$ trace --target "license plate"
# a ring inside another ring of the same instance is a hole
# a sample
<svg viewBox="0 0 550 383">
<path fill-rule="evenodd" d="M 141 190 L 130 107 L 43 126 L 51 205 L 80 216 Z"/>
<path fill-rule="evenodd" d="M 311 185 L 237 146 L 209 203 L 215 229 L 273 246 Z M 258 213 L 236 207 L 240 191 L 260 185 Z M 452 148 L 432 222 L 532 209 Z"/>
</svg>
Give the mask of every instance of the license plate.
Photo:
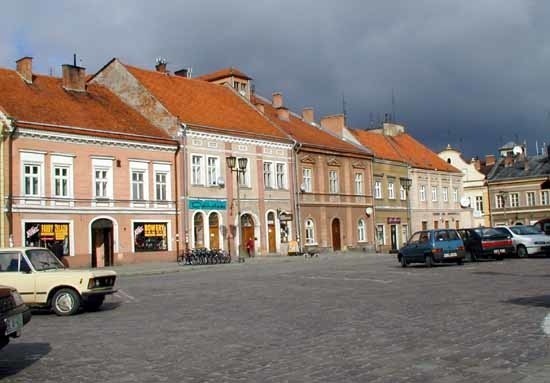
<svg viewBox="0 0 550 383">
<path fill-rule="evenodd" d="M 494 252 L 494 254 L 501 254 L 506 252 L 506 250 L 504 249 L 495 249 Z"/>
<path fill-rule="evenodd" d="M 446 253 L 444 254 L 444 258 L 455 257 L 457 256 L 457 253 L 456 252 L 452 252 L 450 253 Z"/>
<path fill-rule="evenodd" d="M 23 326 L 23 318 L 22 314 L 19 314 L 12 316 L 5 319 L 6 328 L 5 335 L 9 335 L 20 330 Z"/>
</svg>

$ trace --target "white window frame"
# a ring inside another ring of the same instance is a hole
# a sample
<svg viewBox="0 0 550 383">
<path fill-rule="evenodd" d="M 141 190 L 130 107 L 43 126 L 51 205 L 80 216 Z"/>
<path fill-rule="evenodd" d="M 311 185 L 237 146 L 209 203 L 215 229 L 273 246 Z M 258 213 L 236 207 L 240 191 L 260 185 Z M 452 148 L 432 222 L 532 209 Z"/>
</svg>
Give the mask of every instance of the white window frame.
<svg viewBox="0 0 550 383">
<path fill-rule="evenodd" d="M 251 161 L 249 158 L 245 157 L 238 157 L 236 163 L 238 167 L 238 159 L 241 158 L 247 158 L 246 169 L 245 167 L 244 173 L 238 173 L 238 177 L 240 184 L 241 187 L 250 187 L 251 185 Z"/>
<path fill-rule="evenodd" d="M 169 164 L 153 163 L 153 170 L 154 194 L 155 202 L 158 206 L 158 204 L 165 204 L 172 200 L 171 193 L 171 165 Z M 164 185 L 165 189 L 166 199 L 162 200 L 158 199 L 157 190 L 158 183 L 157 182 L 157 174 L 162 174 L 167 178 Z"/>
<path fill-rule="evenodd" d="M 506 202 L 505 196 L 500 194 L 496 194 L 495 197 L 495 207 L 499 209 L 501 209 L 505 207 L 505 200 Z"/>
<path fill-rule="evenodd" d="M 408 223 L 403 223 L 401 226 L 402 237 L 402 241 L 400 242 L 404 243 L 408 241 L 409 237 L 409 232 Z M 398 245 L 400 248 L 399 244 L 398 242 Z"/>
<path fill-rule="evenodd" d="M 377 199 L 382 199 L 382 183 L 380 180 L 376 180 L 374 184 L 374 198 Z"/>
<path fill-rule="evenodd" d="M 305 220 L 304 224 L 305 230 L 304 229 L 305 237 L 305 244 L 308 245 L 312 245 L 317 243 L 315 239 L 315 225 L 314 220 L 310 218 Z"/>
<path fill-rule="evenodd" d="M 276 187 L 279 189 L 283 189 L 281 190 L 287 189 L 287 180 L 286 163 L 282 162 L 279 162 L 275 163 Z"/>
<path fill-rule="evenodd" d="M 476 210 L 481 212 L 483 213 L 484 211 L 483 196 L 478 195 L 476 196 L 475 197 L 475 202 Z"/>
<path fill-rule="evenodd" d="M 111 200 L 114 198 L 113 189 L 113 159 L 92 158 L 92 184 L 93 198 L 96 200 Z M 104 186 L 105 195 L 98 196 L 96 192 L 96 171 L 105 171 L 105 188 Z"/>
<path fill-rule="evenodd" d="M 220 162 L 219 157 L 215 156 L 206 156 L 206 185 L 211 187 L 213 186 L 217 186 L 218 179 L 220 172 L 220 168 L 219 166 Z M 211 164 L 211 160 L 213 160 L 213 164 Z"/>
<path fill-rule="evenodd" d="M 509 196 L 510 207 L 518 207 L 520 206 L 519 199 L 519 193 L 510 193 Z"/>
<path fill-rule="evenodd" d="M 430 201 L 435 202 L 437 202 L 438 198 L 437 197 L 437 188 L 436 186 L 432 186 L 431 188 L 432 200 Z"/>
<path fill-rule="evenodd" d="M 365 220 L 361 218 L 361 219 L 358 220 L 357 226 L 358 242 L 366 242 L 366 225 Z"/>
<path fill-rule="evenodd" d="M 448 202 L 448 187 L 443 187 L 442 190 L 442 198 L 444 202 Z"/>
<path fill-rule="evenodd" d="M 42 204 L 45 202 L 41 198 L 45 196 L 44 193 L 45 192 L 44 187 L 45 183 L 44 176 L 44 172 L 45 154 L 37 152 L 22 152 L 20 153 L 21 163 L 21 195 L 31 200 L 36 199 L 33 201 L 25 201 L 28 203 L 38 203 Z M 37 167 L 37 172 L 36 176 L 31 176 L 32 179 L 36 178 L 36 191 L 31 194 L 27 194 L 25 186 L 27 177 L 25 171 L 26 166 Z M 40 202 L 35 201 L 40 198 Z"/>
<path fill-rule="evenodd" d="M 50 164 L 51 162 L 51 194 L 54 198 L 59 199 L 69 199 L 74 198 L 74 194 L 73 167 L 73 155 L 68 155 L 55 154 L 51 156 Z M 56 192 L 56 185 L 58 180 L 62 180 L 66 180 L 66 195 L 58 195 Z M 63 169 L 67 171 L 66 177 L 60 176 L 56 176 L 55 171 L 58 169 Z M 52 201 L 52 205 L 56 203 L 56 201 Z"/>
<path fill-rule="evenodd" d="M 536 193 L 533 191 L 529 191 L 527 192 L 526 193 L 526 203 L 528 207 L 536 206 Z"/>
<path fill-rule="evenodd" d="M 148 161 L 130 161 L 129 165 L 130 179 L 130 188 L 132 204 L 134 206 L 142 206 L 148 203 L 149 199 L 149 165 Z M 138 199 L 134 192 L 134 185 L 140 185 L 135 183 L 134 174 L 141 174 L 143 178 L 142 182 L 140 183 L 143 190 L 142 191 L 143 195 L 141 199 Z"/>
<path fill-rule="evenodd" d="M 195 186 L 199 186 L 204 185 L 204 156 L 201 154 L 191 154 L 191 159 L 190 163 L 191 169 L 190 168 L 191 180 L 191 185 Z M 195 162 L 196 159 L 199 162 Z"/>
<path fill-rule="evenodd" d="M 540 194 L 540 204 L 543 205 L 550 205 L 550 190 L 542 190 Z"/>
<path fill-rule="evenodd" d="M 304 192 L 312 192 L 312 183 L 313 169 L 308 167 L 304 167 L 302 170 L 302 183 L 304 188 Z"/>
<path fill-rule="evenodd" d="M 332 170 L 329 170 L 329 193 L 332 194 L 336 194 L 339 192 L 339 188 L 338 171 L 334 169 L 330 169 Z"/>
<path fill-rule="evenodd" d="M 406 194 L 407 194 L 403 186 L 401 184 L 400 187 L 400 199 L 401 201 L 405 201 L 406 199 Z"/>
<path fill-rule="evenodd" d="M 388 199 L 395 199 L 395 191 L 394 182 L 390 181 L 388 181 Z"/>
<path fill-rule="evenodd" d="M 458 188 L 453 188 L 453 202 L 458 202 L 459 200 Z"/>
<path fill-rule="evenodd" d="M 426 189 L 425 185 L 420 185 L 419 192 L 419 200 L 423 202 L 427 201 L 426 200 Z"/>
<path fill-rule="evenodd" d="M 356 172 L 355 175 L 355 194 L 358 195 L 364 195 L 364 188 L 363 177 L 363 173 L 359 172 Z"/>
<path fill-rule="evenodd" d="M 264 161 L 263 164 L 263 174 L 264 188 L 267 189 L 272 189 L 274 188 L 273 179 L 274 179 L 273 174 L 274 171 L 273 166 L 274 163 L 270 161 Z"/>
<path fill-rule="evenodd" d="M 33 197 L 37 198 L 41 196 L 42 183 L 41 182 L 41 176 L 43 165 L 34 163 L 29 163 L 27 162 L 23 164 L 23 195 L 26 197 Z M 29 172 L 26 172 L 28 168 Z"/>
<path fill-rule="evenodd" d="M 377 245 L 381 246 L 386 245 L 385 225 L 380 223 L 377 223 L 376 226 L 375 231 L 376 239 L 375 237 L 376 243 Z M 382 235 L 382 238 L 379 238 L 379 233 L 383 234 Z M 383 230 L 378 230 L 381 228 Z"/>
</svg>

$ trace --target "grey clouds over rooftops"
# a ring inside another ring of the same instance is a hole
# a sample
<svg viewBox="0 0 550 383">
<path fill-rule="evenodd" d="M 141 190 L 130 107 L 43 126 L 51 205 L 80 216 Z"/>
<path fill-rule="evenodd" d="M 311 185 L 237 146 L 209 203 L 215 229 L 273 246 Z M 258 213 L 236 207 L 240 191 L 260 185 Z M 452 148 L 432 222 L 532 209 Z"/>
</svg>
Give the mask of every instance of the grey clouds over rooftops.
<svg viewBox="0 0 550 383">
<path fill-rule="evenodd" d="M 131 65 L 153 68 L 157 56 L 165 57 L 171 71 L 190 66 L 195 76 L 234 65 L 253 78 L 257 93 L 269 97 L 273 91 L 282 91 L 286 106 L 298 112 L 304 107 L 314 106 L 316 118 L 342 112 L 344 95 L 349 127 L 366 128 L 394 109 L 397 122 L 405 125 L 408 131 L 435 151 L 443 149 L 448 143 L 463 150 L 465 157 L 495 153 L 498 147 L 508 141 L 527 141 L 529 154 L 534 154 L 536 141 L 550 143 L 550 26 L 546 21 L 550 13 L 550 3 L 541 1 L 490 0 L 468 1 L 419 0 L 386 1 L 166 1 L 146 1 L 19 1 L 3 5 L 2 32 L 0 36 L 0 66 L 14 68 L 14 60 L 26 55 L 33 56 L 35 72 L 60 74 L 60 64 L 72 62 L 72 54 L 76 53 L 80 63 L 92 74 L 114 56 Z M 392 109 L 392 89 L 395 101 Z"/>
</svg>

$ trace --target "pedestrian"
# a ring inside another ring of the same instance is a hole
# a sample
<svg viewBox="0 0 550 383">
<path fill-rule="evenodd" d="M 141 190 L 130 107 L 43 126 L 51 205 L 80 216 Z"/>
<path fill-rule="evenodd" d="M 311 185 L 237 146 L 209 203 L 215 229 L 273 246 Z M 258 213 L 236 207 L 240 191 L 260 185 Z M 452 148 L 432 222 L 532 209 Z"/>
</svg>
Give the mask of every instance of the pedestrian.
<svg viewBox="0 0 550 383">
<path fill-rule="evenodd" d="M 251 237 L 250 236 L 246 243 L 246 247 L 249 259 L 250 257 L 254 257 L 254 244 L 255 246 L 254 239 Z"/>
</svg>

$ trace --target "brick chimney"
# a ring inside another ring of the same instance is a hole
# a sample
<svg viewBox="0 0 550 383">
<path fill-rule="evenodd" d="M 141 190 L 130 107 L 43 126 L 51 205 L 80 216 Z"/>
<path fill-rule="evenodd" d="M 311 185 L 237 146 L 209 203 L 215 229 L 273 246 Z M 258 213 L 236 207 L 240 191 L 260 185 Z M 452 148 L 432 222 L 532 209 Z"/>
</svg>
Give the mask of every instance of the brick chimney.
<svg viewBox="0 0 550 383">
<path fill-rule="evenodd" d="M 339 115 L 328 116 L 321 118 L 320 123 L 322 127 L 330 131 L 340 137 L 344 136 L 343 135 L 344 123 L 344 114 L 337 114 Z"/>
<path fill-rule="evenodd" d="M 62 75 L 63 73 L 62 84 L 63 88 L 70 91 L 75 91 L 86 92 L 86 81 L 85 68 L 74 65 L 66 64 L 62 64 Z"/>
<path fill-rule="evenodd" d="M 167 64 L 165 61 L 161 60 L 159 60 L 155 66 L 156 71 L 160 72 L 161 73 L 167 73 Z"/>
<path fill-rule="evenodd" d="M 32 83 L 32 62 L 33 58 L 28 56 L 25 56 L 16 61 L 16 70 L 26 83 Z"/>
<path fill-rule="evenodd" d="M 272 106 L 277 109 L 281 107 L 283 107 L 283 97 L 282 93 L 278 92 L 276 92 L 272 94 Z"/>
<path fill-rule="evenodd" d="M 261 103 L 256 103 L 255 105 L 256 107 L 262 114 L 265 113 L 264 105 Z"/>
<path fill-rule="evenodd" d="M 478 157 L 473 157 L 471 161 L 472 164 L 474 165 L 475 169 L 479 171 L 481 168 L 481 162 Z"/>
<path fill-rule="evenodd" d="M 485 165 L 487 166 L 491 166 L 495 164 L 496 163 L 496 159 L 495 155 L 486 155 L 485 158 Z"/>
<path fill-rule="evenodd" d="M 507 167 L 511 167 L 514 163 L 514 159 L 513 155 L 507 155 L 504 159 L 504 166 Z"/>
<path fill-rule="evenodd" d="M 302 113 L 302 117 L 305 122 L 310 123 L 314 122 L 314 109 L 310 107 L 306 108 L 303 108 Z"/>
<path fill-rule="evenodd" d="M 290 117 L 289 110 L 285 107 L 280 107 L 278 108 L 277 109 L 277 115 L 280 120 L 289 121 L 289 115 Z"/>
</svg>

